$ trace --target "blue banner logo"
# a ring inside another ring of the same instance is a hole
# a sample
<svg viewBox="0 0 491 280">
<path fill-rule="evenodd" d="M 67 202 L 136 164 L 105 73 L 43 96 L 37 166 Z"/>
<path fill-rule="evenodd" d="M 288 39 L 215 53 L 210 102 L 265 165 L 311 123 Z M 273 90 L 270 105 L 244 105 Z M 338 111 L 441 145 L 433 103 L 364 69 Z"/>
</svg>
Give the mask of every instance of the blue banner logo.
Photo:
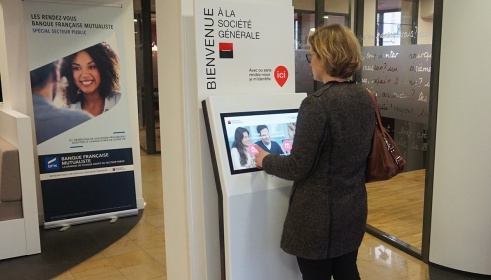
<svg viewBox="0 0 491 280">
<path fill-rule="evenodd" d="M 55 170 L 59 170 L 61 168 L 60 164 L 59 159 L 58 157 L 49 157 L 45 158 L 45 167 L 47 171 Z"/>
</svg>

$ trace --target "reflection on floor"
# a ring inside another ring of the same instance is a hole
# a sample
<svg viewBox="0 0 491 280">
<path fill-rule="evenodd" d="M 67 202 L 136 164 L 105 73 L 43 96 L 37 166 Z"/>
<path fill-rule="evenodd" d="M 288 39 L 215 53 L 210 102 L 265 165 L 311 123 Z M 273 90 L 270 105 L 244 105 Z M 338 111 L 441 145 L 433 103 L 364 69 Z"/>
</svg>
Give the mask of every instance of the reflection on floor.
<svg viewBox="0 0 491 280">
<path fill-rule="evenodd" d="M 143 216 L 135 228 L 120 240 L 90 259 L 76 266 L 56 278 L 56 280 L 75 279 L 166 279 L 166 270 L 162 194 L 160 154 L 148 156 L 141 152 L 143 187 L 143 194 L 146 204 Z M 489 279 L 457 273 L 443 269 L 431 267 L 370 235 L 366 234 L 360 249 L 358 262 L 361 278 L 367 280 L 454 280 Z M 182 279 L 168 279 L 172 280 L 184 280 Z"/>
</svg>

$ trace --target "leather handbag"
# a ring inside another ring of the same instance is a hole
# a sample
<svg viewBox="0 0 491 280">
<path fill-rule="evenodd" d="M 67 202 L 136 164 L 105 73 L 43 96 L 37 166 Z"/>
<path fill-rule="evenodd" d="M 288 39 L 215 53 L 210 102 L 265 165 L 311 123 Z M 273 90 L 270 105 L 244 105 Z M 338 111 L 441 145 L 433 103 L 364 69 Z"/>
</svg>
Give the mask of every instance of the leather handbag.
<svg viewBox="0 0 491 280">
<path fill-rule="evenodd" d="M 376 124 L 372 142 L 372 146 L 367 161 L 365 176 L 366 178 L 366 182 L 373 182 L 387 180 L 392 178 L 404 170 L 406 162 L 397 146 L 395 142 L 383 127 L 382 124 L 378 106 L 374 95 L 367 87 L 367 90 L 371 96 L 374 105 L 376 117 Z"/>
</svg>

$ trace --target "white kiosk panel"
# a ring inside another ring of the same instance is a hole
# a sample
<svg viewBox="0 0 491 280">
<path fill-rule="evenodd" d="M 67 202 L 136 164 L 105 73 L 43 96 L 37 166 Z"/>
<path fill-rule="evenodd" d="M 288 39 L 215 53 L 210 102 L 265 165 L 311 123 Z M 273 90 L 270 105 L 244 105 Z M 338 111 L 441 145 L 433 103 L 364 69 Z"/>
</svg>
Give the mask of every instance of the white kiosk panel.
<svg viewBox="0 0 491 280">
<path fill-rule="evenodd" d="M 280 241 L 282 228 L 288 205 L 289 195 L 292 183 L 267 174 L 263 171 L 250 165 L 234 165 L 232 149 L 235 131 L 239 127 L 247 129 L 251 144 L 261 140 L 256 126 L 264 125 L 268 127 L 271 139 L 281 146 L 282 154 L 289 154 L 294 137 L 288 133 L 288 125 L 296 122 L 297 111 L 306 94 L 301 93 L 281 94 L 226 96 L 212 96 L 203 101 L 203 108 L 219 197 L 219 202 L 222 268 L 222 279 L 233 280 L 297 280 L 302 278 L 294 257 L 280 250 Z M 253 163 L 253 159 L 247 163 Z"/>
</svg>

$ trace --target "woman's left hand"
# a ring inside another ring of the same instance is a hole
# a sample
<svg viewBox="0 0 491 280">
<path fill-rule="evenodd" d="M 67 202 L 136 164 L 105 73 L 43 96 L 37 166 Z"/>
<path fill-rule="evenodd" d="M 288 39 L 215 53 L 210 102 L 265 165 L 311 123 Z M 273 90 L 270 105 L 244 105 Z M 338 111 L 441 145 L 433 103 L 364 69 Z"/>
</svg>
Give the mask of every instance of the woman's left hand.
<svg viewBox="0 0 491 280">
<path fill-rule="evenodd" d="M 256 148 L 259 152 L 259 153 L 255 155 L 255 161 L 256 167 L 261 168 L 262 168 L 263 164 L 263 158 L 270 154 L 269 153 L 265 151 L 258 146 L 256 144 Z"/>
</svg>

